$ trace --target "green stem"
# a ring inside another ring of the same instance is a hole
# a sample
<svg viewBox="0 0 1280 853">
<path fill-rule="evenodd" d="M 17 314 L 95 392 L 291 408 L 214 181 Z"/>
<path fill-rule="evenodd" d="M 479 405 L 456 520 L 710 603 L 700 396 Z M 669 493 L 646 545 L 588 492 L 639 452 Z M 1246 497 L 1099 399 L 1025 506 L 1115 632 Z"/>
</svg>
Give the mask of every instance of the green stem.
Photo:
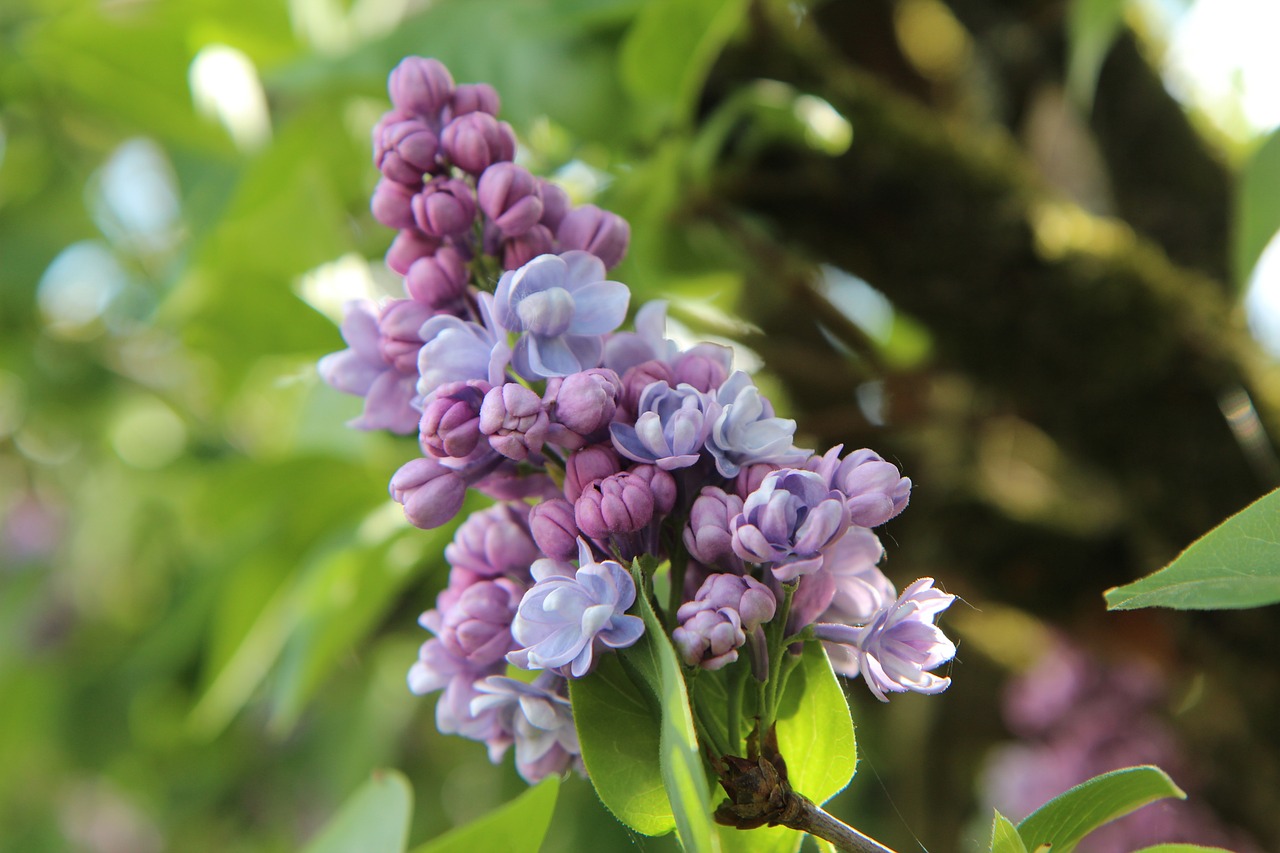
<svg viewBox="0 0 1280 853">
<path fill-rule="evenodd" d="M 747 668 L 740 662 L 730 669 L 728 688 L 728 736 L 732 750 L 731 754 L 740 755 L 741 735 L 741 716 L 744 675 Z"/>
</svg>

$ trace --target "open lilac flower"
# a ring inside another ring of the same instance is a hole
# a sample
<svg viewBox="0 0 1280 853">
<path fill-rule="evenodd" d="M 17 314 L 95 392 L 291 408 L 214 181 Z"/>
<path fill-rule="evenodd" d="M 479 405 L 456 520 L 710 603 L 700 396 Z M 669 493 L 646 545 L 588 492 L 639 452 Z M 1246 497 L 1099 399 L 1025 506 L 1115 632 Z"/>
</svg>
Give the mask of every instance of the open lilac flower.
<svg viewBox="0 0 1280 853">
<path fill-rule="evenodd" d="M 834 669 L 850 678 L 861 674 L 874 695 L 881 701 L 888 701 L 886 693 L 910 691 L 927 694 L 940 693 L 950 685 L 950 678 L 936 676 L 929 671 L 953 658 L 957 648 L 934 623 L 939 614 L 950 606 L 955 596 L 933 588 L 933 578 L 923 578 L 910 585 L 895 601 L 887 603 L 868 624 L 860 627 L 822 622 L 815 626 L 815 637 L 828 643 Z"/>
<path fill-rule="evenodd" d="M 505 577 L 500 577 L 492 580 L 482 580 L 468 585 L 444 611 L 430 611 L 424 615 L 424 624 L 437 635 L 450 653 L 478 668 L 494 664 L 502 660 L 513 647 L 510 625 L 516 613 L 519 602 L 525 591 L 525 586 Z"/>
<path fill-rule="evenodd" d="M 807 468 L 820 474 L 831 488 L 841 491 L 845 496 L 852 523 L 864 527 L 876 527 L 896 516 L 905 508 L 910 496 L 911 480 L 901 476 L 897 468 L 869 449 L 857 450 L 840 459 L 841 446 L 836 446 L 821 457 L 813 457 Z"/>
<path fill-rule="evenodd" d="M 350 426 L 360 429 L 385 429 L 401 434 L 411 434 L 416 428 L 419 412 L 411 405 L 417 380 L 416 360 L 422 344 L 417 330 L 431 314 L 431 310 L 410 300 L 394 300 L 380 310 L 368 300 L 347 302 L 341 330 L 349 349 L 328 355 L 319 361 L 318 370 L 323 380 L 338 391 L 365 397 L 364 409 L 360 417 L 350 422 Z"/>
<path fill-rule="evenodd" d="M 418 659 L 409 670 L 407 681 L 411 692 L 421 695 L 441 689 L 445 691 L 436 704 L 437 729 L 444 734 L 456 734 L 476 740 L 485 741 L 502 737 L 503 732 L 495 710 L 483 710 L 478 714 L 472 711 L 471 703 L 479 694 L 475 686 L 486 677 L 499 674 L 502 669 L 500 664 L 477 667 L 450 652 L 441 640 L 433 637 L 421 646 Z"/>
<path fill-rule="evenodd" d="M 596 367 L 600 361 L 603 335 L 616 329 L 625 318 L 629 297 L 627 285 L 605 280 L 605 265 L 588 252 L 572 251 L 559 256 L 545 255 L 537 257 L 522 267 L 501 277 L 495 295 L 495 319 L 502 328 L 522 334 L 514 350 L 513 362 L 518 373 L 529 379 L 564 376 Z"/>
<path fill-rule="evenodd" d="M 817 473 L 794 469 L 779 469 L 766 476 L 760 485 L 744 502 L 743 511 L 731 521 L 733 550 L 749 563 L 771 564 L 774 577 L 782 582 L 819 570 L 823 561 L 823 551 L 843 534 L 850 524 L 842 493 L 830 489 Z"/>
<path fill-rule="evenodd" d="M 509 735 L 515 744 L 517 772 L 530 784 L 535 784 L 547 776 L 564 773 L 581 753 L 569 701 L 564 691 L 565 679 L 550 673 L 542 673 L 531 684 L 503 676 L 491 676 L 476 684 L 477 697 L 472 700 L 471 708 L 473 715 L 495 714 L 498 722 Z M 491 749 L 491 757 L 499 758 L 506 747 L 501 742 L 497 751 Z"/>
<path fill-rule="evenodd" d="M 508 661 L 524 669 L 548 669 L 576 678 L 584 676 L 592 669 L 598 647 L 623 648 L 634 644 L 644 632 L 644 622 L 638 617 L 624 614 L 635 601 L 636 591 L 634 582 L 625 568 L 615 561 L 594 562 L 590 548 L 584 540 L 579 540 L 579 567 L 575 572 L 565 564 L 546 559 L 537 561 L 531 569 L 536 584 L 524 595 L 512 627 L 513 636 L 522 647 L 508 655 Z"/>
<path fill-rule="evenodd" d="M 758 463 L 768 463 L 785 466 L 800 464 L 812 455 L 811 451 L 796 448 L 792 442 L 796 426 L 793 420 L 775 417 L 772 407 L 745 372 L 737 371 L 717 390 L 716 399 L 721 408 L 707 437 L 706 447 L 715 458 L 717 468 L 724 477 L 736 477 L 743 466 Z"/>
<path fill-rule="evenodd" d="M 639 401 L 639 413 L 634 426 L 618 421 L 609 426 L 614 446 L 623 456 L 642 463 L 651 463 L 667 471 L 691 466 L 698 461 L 715 413 L 715 404 L 690 385 L 682 385 L 672 388 L 664 382 L 655 382 L 648 386 Z"/>
<path fill-rule="evenodd" d="M 484 380 L 493 385 L 503 384 L 505 371 L 511 352 L 493 326 L 489 311 L 491 297 L 482 293 L 477 296 L 484 321 L 483 325 L 448 315 L 437 315 L 424 323 L 419 334 L 425 343 L 419 352 L 417 392 L 424 399 L 445 383 Z"/>
<path fill-rule="evenodd" d="M 877 566 L 885 550 L 874 533 L 862 527 L 851 527 L 846 533 L 825 555 L 823 569 L 834 577 L 835 589 L 827 610 L 820 618 L 826 622 L 841 622 L 857 625 L 869 623 L 880 609 L 896 598 L 896 588 Z"/>
</svg>

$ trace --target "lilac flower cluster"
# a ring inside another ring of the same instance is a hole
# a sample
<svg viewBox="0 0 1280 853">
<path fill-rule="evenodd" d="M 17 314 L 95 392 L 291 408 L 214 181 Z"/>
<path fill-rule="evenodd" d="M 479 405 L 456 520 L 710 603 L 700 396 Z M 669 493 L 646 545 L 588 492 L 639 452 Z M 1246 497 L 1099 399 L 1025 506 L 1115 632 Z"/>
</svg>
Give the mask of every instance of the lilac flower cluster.
<svg viewBox="0 0 1280 853">
<path fill-rule="evenodd" d="M 410 57 L 390 74 L 392 109 L 374 131 L 375 161 L 383 175 L 372 201 L 375 218 L 399 231 L 386 262 L 405 277 L 406 300 L 350 306 L 342 330 L 350 349 L 323 358 L 319 372 L 335 388 L 366 397 L 356 427 L 417 434 L 421 453 L 394 473 L 389 490 L 414 526 L 436 528 L 457 516 L 469 487 L 499 502 L 462 522 L 446 552 L 451 581 L 420 621 L 430 634 L 408 676 L 414 693 L 439 691 L 438 728 L 487 743 L 495 760 L 514 744 L 518 770 L 530 782 L 580 763 L 565 679 L 585 677 L 608 652 L 638 643 L 646 627 L 632 610 L 639 591 L 630 570 L 633 560 L 673 565 L 673 644 L 688 666 L 715 669 L 732 665 L 746 645 L 753 671 L 764 681 L 769 671 L 764 625 L 825 642 L 838 672 L 865 678 L 872 692 L 940 692 L 950 681 L 930 673 L 956 651 L 933 622 L 953 599 L 922 578 L 900 595 L 876 566 L 884 551 L 872 530 L 900 513 L 912 483 L 872 450 L 817 454 L 794 446 L 795 422 L 779 417 L 747 373 L 734 370 L 729 348 L 704 342 L 685 349 L 666 337 L 664 303 L 640 306 L 631 331 L 621 330 L 631 301 L 628 287 L 605 276 L 625 253 L 629 232 L 623 219 L 590 206 L 571 208 L 563 191 L 514 164 L 515 137 L 497 117 L 498 96 L 486 85 L 457 85 L 438 61 Z M 508 665 L 540 672 L 532 684 L 507 678 Z"/>
</svg>

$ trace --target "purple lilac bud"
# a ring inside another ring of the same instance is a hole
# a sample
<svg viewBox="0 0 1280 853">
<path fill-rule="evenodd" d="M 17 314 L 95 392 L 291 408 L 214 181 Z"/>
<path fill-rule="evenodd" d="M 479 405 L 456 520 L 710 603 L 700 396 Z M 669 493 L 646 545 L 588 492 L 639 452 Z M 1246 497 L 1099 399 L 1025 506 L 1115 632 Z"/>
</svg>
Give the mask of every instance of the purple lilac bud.
<svg viewBox="0 0 1280 853">
<path fill-rule="evenodd" d="M 480 208 L 507 237 L 514 237 L 525 233 L 541 219 L 543 208 L 539 183 L 526 169 L 511 162 L 501 162 L 494 164 L 485 170 L 477 183 L 477 197 Z"/>
<path fill-rule="evenodd" d="M 867 528 L 879 526 L 899 514 L 909 501 L 911 480 L 901 476 L 897 468 L 869 449 L 863 449 L 852 452 L 843 459 L 839 459 L 840 445 L 828 451 L 823 457 L 812 460 L 808 467 L 822 475 L 831 488 L 844 492 L 853 523 Z"/>
<path fill-rule="evenodd" d="M 512 460 L 502 457 L 494 452 L 495 464 L 492 469 L 477 479 L 469 482 L 471 486 L 481 493 L 496 500 L 509 501 L 544 500 L 558 497 L 562 494 L 553 480 L 545 473 L 522 470 L 520 466 Z"/>
<path fill-rule="evenodd" d="M 733 550 L 746 561 L 752 563 L 771 564 L 774 577 L 784 582 L 818 570 L 823 562 L 823 551 L 843 534 L 850 524 L 842 493 L 829 489 L 820 476 L 812 472 L 793 469 L 781 469 L 766 476 L 760 487 L 745 500 L 743 512 L 731 521 Z"/>
<path fill-rule="evenodd" d="M 427 235 L 441 238 L 462 236 L 468 233 L 473 225 L 476 213 L 476 205 L 472 190 L 464 181 L 441 176 L 428 181 L 421 191 L 412 197 L 411 209 L 414 222 Z"/>
<path fill-rule="evenodd" d="M 543 203 L 543 214 L 539 222 L 552 232 L 556 230 L 570 208 L 571 203 L 567 194 L 563 189 L 553 182 L 539 178 L 538 182 Z"/>
<path fill-rule="evenodd" d="M 630 367 L 621 376 L 623 388 L 621 407 L 629 417 L 617 419 L 634 421 L 636 416 L 642 411 L 640 399 L 648 388 L 655 383 L 661 382 L 673 388 L 678 386 L 674 379 L 674 374 L 669 365 L 662 361 L 650 360 Z"/>
<path fill-rule="evenodd" d="M 586 488 L 597 482 L 618 473 L 622 470 L 621 460 L 611 446 L 606 444 L 599 444 L 586 447 L 574 453 L 567 459 L 565 469 L 565 496 L 574 503 Z"/>
<path fill-rule="evenodd" d="M 874 695 L 882 702 L 888 701 L 886 693 L 911 691 L 928 694 L 937 694 L 950 686 L 950 678 L 936 676 L 928 672 L 954 657 L 956 647 L 934 623 L 939 614 L 950 606 L 955 597 L 932 588 L 933 578 L 923 578 L 912 584 L 894 601 L 887 603 L 867 625 L 858 627 L 820 622 L 815 628 L 815 636 L 828 644 L 828 650 L 833 652 L 833 668 L 850 678 L 861 674 Z"/>
<path fill-rule="evenodd" d="M 419 415 L 411 403 L 416 382 L 416 367 L 400 371 L 422 345 L 420 340 L 389 337 L 404 332 L 403 321 L 416 310 L 392 302 L 388 307 L 392 310 L 386 320 L 387 312 L 378 312 L 372 303 L 365 301 L 347 302 L 341 332 L 350 349 L 324 356 L 316 366 L 323 380 L 338 391 L 365 397 L 362 415 L 348 424 L 358 429 L 385 429 L 401 434 L 411 434 Z M 380 327 L 385 321 L 388 334 L 384 336 Z"/>
<path fill-rule="evenodd" d="M 530 532 L 530 508 L 521 501 L 507 501 L 473 514 L 457 528 L 453 541 L 445 548 L 444 557 L 455 570 L 462 570 L 478 577 L 491 578 L 502 575 L 524 581 L 529 579 L 529 567 L 542 555 Z"/>
<path fill-rule="evenodd" d="M 450 161 L 464 171 L 474 176 L 480 176 L 492 163 L 509 161 L 514 158 L 516 141 L 514 133 L 509 125 L 484 112 L 471 112 L 453 119 L 444 128 L 441 134 L 441 142 L 445 154 Z"/>
<path fill-rule="evenodd" d="M 729 371 L 732 360 L 732 351 L 727 347 L 717 344 L 703 342 L 698 344 L 676 357 L 672 365 L 675 382 L 691 385 L 704 393 L 708 393 L 723 386 L 729 377 Z"/>
<path fill-rule="evenodd" d="M 500 110 L 500 99 L 498 93 L 491 85 L 484 83 L 476 84 L 462 84 L 457 86 L 454 92 L 447 111 L 447 115 L 450 119 L 474 112 L 486 113 L 492 116 L 496 116 Z"/>
<path fill-rule="evenodd" d="M 371 212 L 376 220 L 387 227 L 399 229 L 407 229 L 415 227 L 414 213 L 412 205 L 415 189 L 384 177 L 377 184 L 371 199 Z"/>
<path fill-rule="evenodd" d="M 718 390 L 716 398 L 721 408 L 707 437 L 706 447 L 713 456 L 720 474 L 727 478 L 735 477 L 744 465 L 763 463 L 790 465 L 803 463 L 812 455 L 811 451 L 797 449 L 792 442 L 796 425 L 793 420 L 774 417 L 772 407 L 759 391 L 745 372 L 737 371 Z"/>
<path fill-rule="evenodd" d="M 473 700 L 471 708 L 474 714 L 494 713 L 504 729 L 511 732 L 515 746 L 517 770 L 529 785 L 535 784 L 547 776 L 564 773 L 581 753 L 564 679 L 551 673 L 542 673 L 532 684 L 501 676 L 492 676 L 475 685 L 480 695 Z"/>
<path fill-rule="evenodd" d="M 417 119 L 408 119 L 377 127 L 375 139 L 375 164 L 386 178 L 415 189 L 422 185 L 424 174 L 436 170 L 436 156 L 439 144 L 436 135 L 425 122 Z"/>
<path fill-rule="evenodd" d="M 628 473 L 632 476 L 641 478 L 653 495 L 655 514 L 660 516 L 669 514 L 674 508 L 678 493 L 678 488 L 675 478 L 668 472 L 654 465 L 643 464 L 632 467 Z"/>
<path fill-rule="evenodd" d="M 429 397 L 437 388 L 447 383 L 471 380 L 487 380 L 492 386 L 505 382 L 505 370 L 511 353 L 493 325 L 490 315 L 491 295 L 481 292 L 477 298 L 484 325 L 447 315 L 436 315 L 423 324 L 420 335 L 424 343 L 419 355 L 417 392 L 423 398 Z"/>
<path fill-rule="evenodd" d="M 394 500 L 403 505 L 405 515 L 411 524 L 422 529 L 432 529 L 443 525 L 454 517 L 460 511 L 467 485 L 458 473 L 445 467 L 437 459 L 424 457 L 412 460 L 400 468 L 390 481 L 389 489 Z"/>
<path fill-rule="evenodd" d="M 717 670 L 737 660 L 739 648 L 746 643 L 747 636 L 743 629 L 738 612 L 731 609 L 699 609 L 681 618 L 681 623 L 672 633 L 673 643 L 686 664 L 710 670 Z"/>
<path fill-rule="evenodd" d="M 416 375 L 418 354 L 423 343 L 419 335 L 420 327 L 433 315 L 430 309 L 412 300 L 392 300 L 383 306 L 378 319 L 379 342 L 379 352 L 385 362 L 401 373 Z"/>
<path fill-rule="evenodd" d="M 683 541 L 690 555 L 700 562 L 709 566 L 715 566 L 740 574 L 744 569 L 742 559 L 733 551 L 730 523 L 743 509 L 742 499 L 717 487 L 705 486 L 692 504 L 688 524 L 683 533 Z"/>
<path fill-rule="evenodd" d="M 422 257 L 414 261 L 407 271 L 405 282 L 406 291 L 412 299 L 438 310 L 450 308 L 458 305 L 465 294 L 469 276 L 467 262 L 455 248 L 443 247 L 429 256 Z"/>
<path fill-rule="evenodd" d="M 501 241 L 501 253 L 504 271 L 518 270 L 539 256 L 550 253 L 554 245 L 551 233 L 547 227 L 539 224 L 533 226 L 520 235 L 506 239 Z"/>
<path fill-rule="evenodd" d="M 630 292 L 624 284 L 604 280 L 605 268 L 598 258 L 585 252 L 568 252 L 560 256 L 542 255 L 515 271 L 503 273 L 495 294 L 495 319 L 506 330 L 522 333 L 513 353 L 513 365 L 527 380 L 568 375 L 598 366 L 602 348 L 602 336 L 616 328 L 625 318 Z"/>
<path fill-rule="evenodd" d="M 648 526 L 654 517 L 654 494 L 648 483 L 641 477 L 627 471 L 594 483 L 583 491 L 574 504 L 574 513 L 577 526 L 588 537 L 598 540 L 606 540 L 613 536 L 636 532 Z"/>
<path fill-rule="evenodd" d="M 704 581 L 693 599 L 682 604 L 677 612 L 677 621 L 682 622 L 698 610 L 733 610 L 739 615 L 742 627 L 747 632 L 772 619 L 776 611 L 776 599 L 774 594 L 767 586 L 751 577 L 725 573 L 709 575 Z"/>
<path fill-rule="evenodd" d="M 584 438 L 603 437 L 603 431 L 613 419 L 622 390 L 621 380 L 615 372 L 602 368 L 595 368 L 561 378 L 548 379 L 545 398 L 552 409 L 553 419 Z"/>
<path fill-rule="evenodd" d="M 783 467 L 769 463 L 759 463 L 743 467 L 734 481 L 734 489 L 736 494 L 744 500 L 759 488 L 765 477 Z"/>
<path fill-rule="evenodd" d="M 532 508 L 529 515 L 529 523 L 533 538 L 542 553 L 554 560 L 569 561 L 577 552 L 577 538 L 582 534 L 576 524 L 573 504 L 561 497 L 543 501 Z"/>
<path fill-rule="evenodd" d="M 486 667 L 504 659 L 506 654 L 515 648 L 510 631 L 510 626 L 526 587 L 504 577 L 491 580 L 482 580 L 468 586 L 447 611 L 437 614 L 428 626 L 439 638 L 450 653 L 476 667 Z"/>
<path fill-rule="evenodd" d="M 426 401 L 419 426 L 420 443 L 426 453 L 439 458 L 465 459 L 474 453 L 482 437 L 479 426 L 481 404 L 491 386 L 482 379 L 443 384 Z"/>
<path fill-rule="evenodd" d="M 625 255 L 630 236 L 629 223 L 617 215 L 589 204 L 570 210 L 560 223 L 557 232 L 557 239 L 563 249 L 587 251 L 599 258 L 608 269 L 616 266 Z"/>
<path fill-rule="evenodd" d="M 480 412 L 479 430 L 487 436 L 493 449 L 512 460 L 521 461 L 542 449 L 549 427 L 549 418 L 537 393 L 517 383 L 507 383 L 492 388 L 485 396 Z"/>
<path fill-rule="evenodd" d="M 672 388 L 665 382 L 655 382 L 647 388 L 638 401 L 639 414 L 634 425 L 618 422 L 610 425 L 611 439 L 621 455 L 638 462 L 655 464 L 667 471 L 687 467 L 698 461 L 714 416 L 715 403 L 691 386 L 683 385 Z"/>
<path fill-rule="evenodd" d="M 410 56 L 401 61 L 389 75 L 388 88 L 391 100 L 397 109 L 425 118 L 436 117 L 454 93 L 454 81 L 448 70 L 442 63 L 435 59 Z"/>
<path fill-rule="evenodd" d="M 510 662 L 524 669 L 548 669 L 569 677 L 580 678 L 592 670 L 596 653 L 604 648 L 623 648 L 634 644 L 644 632 L 644 622 L 638 617 L 624 614 L 635 602 L 636 588 L 630 574 L 616 561 L 596 563 L 586 542 L 579 539 L 579 567 L 575 572 L 565 564 L 543 559 L 535 563 L 532 569 L 535 585 L 524 595 L 512 626 L 513 636 L 523 647 L 507 655 Z"/>
<path fill-rule="evenodd" d="M 440 241 L 424 234 L 414 226 L 400 231 L 388 249 L 385 258 L 387 266 L 399 275 L 406 275 L 415 261 L 433 254 L 440 248 Z"/>
</svg>

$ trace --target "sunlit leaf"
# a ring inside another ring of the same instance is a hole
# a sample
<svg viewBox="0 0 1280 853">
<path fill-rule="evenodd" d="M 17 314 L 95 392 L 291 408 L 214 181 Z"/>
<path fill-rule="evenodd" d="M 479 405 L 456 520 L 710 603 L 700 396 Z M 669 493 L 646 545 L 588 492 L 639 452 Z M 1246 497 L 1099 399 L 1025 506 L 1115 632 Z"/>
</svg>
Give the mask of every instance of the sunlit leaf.
<svg viewBox="0 0 1280 853">
<path fill-rule="evenodd" d="M 1182 843 L 1168 843 L 1155 845 L 1138 850 L 1133 853 L 1233 853 L 1223 848 L 1202 846 Z"/>
<path fill-rule="evenodd" d="M 1248 281 L 1261 255 L 1280 228 L 1280 130 L 1275 130 L 1260 146 L 1239 176 L 1234 211 L 1232 256 L 1233 270 L 1237 285 L 1243 288 Z"/>
<path fill-rule="evenodd" d="M 647 686 L 631 679 L 617 654 L 603 655 L 596 670 L 585 678 L 569 680 L 569 691 L 584 762 L 591 782 L 604 805 L 622 822 L 637 832 L 647 835 L 660 835 L 672 831 L 676 826 L 664 785 L 660 763 L 660 731 L 659 712 Z M 637 645 L 649 642 L 643 636 Z"/>
<path fill-rule="evenodd" d="M 1100 72 L 1104 61 L 1120 30 L 1126 0 L 1072 0 L 1068 13 L 1066 31 L 1068 47 L 1067 66 L 1067 89 L 1072 98 L 1086 110 L 1091 107 Z"/>
<path fill-rule="evenodd" d="M 381 770 L 359 788 L 341 807 L 337 813 L 305 849 L 304 853 L 401 853 L 405 850 L 412 807 L 412 789 L 403 775 L 393 770 Z"/>
<path fill-rule="evenodd" d="M 991 853 L 1027 853 L 1027 849 L 1015 825 L 997 810 L 994 814 L 992 830 Z"/>
<path fill-rule="evenodd" d="M 680 840 L 687 851 L 719 851 L 719 846 L 709 809 L 710 793 L 697 739 L 688 695 L 679 659 L 645 594 L 637 595 L 637 611 L 645 623 L 647 643 L 638 643 L 626 652 L 629 660 L 647 659 L 644 668 L 657 673 L 657 699 L 661 709 L 660 768 Z M 643 579 L 638 571 L 633 573 L 638 586 L 642 586 Z"/>
<path fill-rule="evenodd" d="M 1109 609 L 1124 610 L 1158 606 L 1179 609 L 1212 609 L 1256 607 L 1280 602 L 1280 489 L 1265 496 L 1230 518 L 1192 544 L 1168 566 L 1153 574 L 1124 586 L 1108 590 L 1105 595 Z"/>
<path fill-rule="evenodd" d="M 505 853 L 538 853 L 551 822 L 559 789 L 559 777 L 551 776 L 501 807 L 468 824 L 454 829 L 414 849 L 412 853 L 477 853 L 481 851 L 501 851 Z"/>
<path fill-rule="evenodd" d="M 1185 795 L 1161 769 L 1151 766 L 1138 766 L 1118 770 L 1098 776 L 1075 787 L 1045 804 L 1018 824 L 1018 832 L 1027 849 L 1034 850 L 1042 845 L 1050 845 L 1053 853 L 1070 853 L 1079 841 L 1090 832 L 1153 801 L 1170 797 L 1184 799 Z"/>
<path fill-rule="evenodd" d="M 624 40 L 619 58 L 621 75 L 624 84 L 636 100 L 651 111 L 650 130 L 656 131 L 668 122 L 680 124 L 689 120 L 698 94 L 715 59 L 738 27 L 747 6 L 745 0 L 656 0 L 643 7 Z"/>
</svg>

